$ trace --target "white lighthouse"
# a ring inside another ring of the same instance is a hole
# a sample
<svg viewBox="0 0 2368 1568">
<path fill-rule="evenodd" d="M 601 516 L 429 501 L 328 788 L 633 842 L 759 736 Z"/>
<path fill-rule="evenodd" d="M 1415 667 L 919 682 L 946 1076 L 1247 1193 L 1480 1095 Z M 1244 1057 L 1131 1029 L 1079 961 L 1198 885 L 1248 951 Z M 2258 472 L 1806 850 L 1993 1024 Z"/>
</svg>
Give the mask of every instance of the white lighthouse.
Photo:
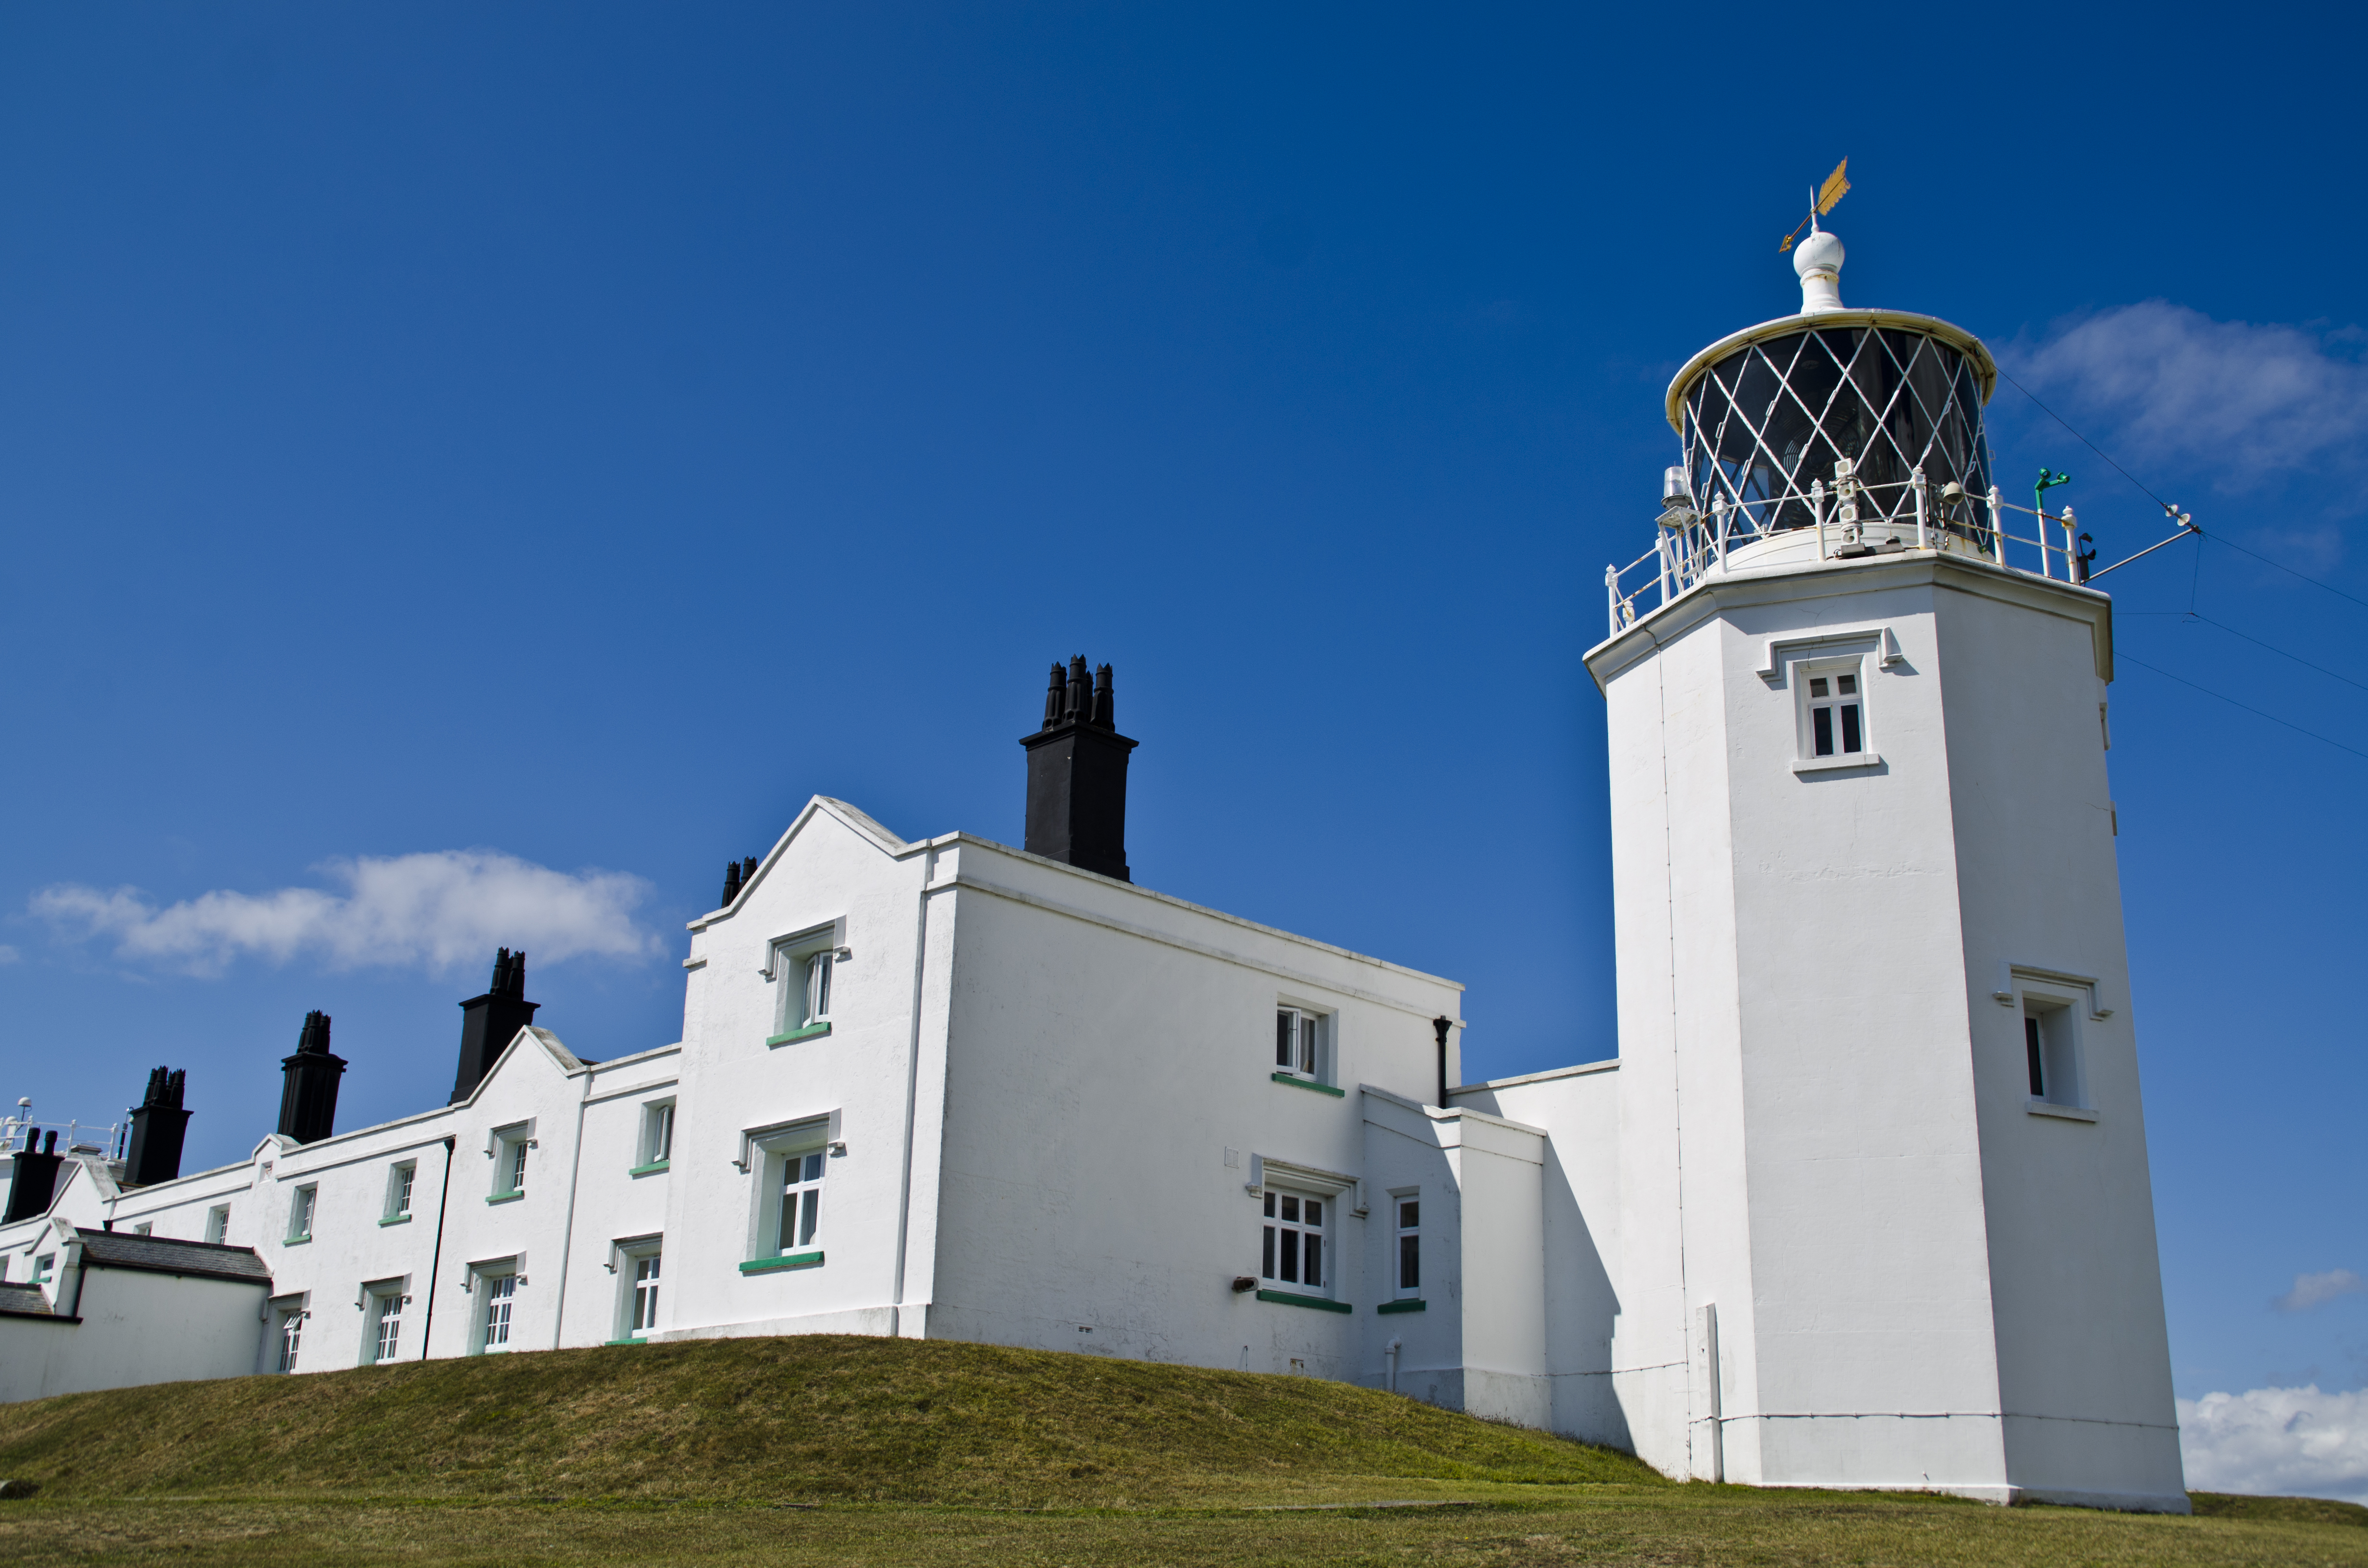
<svg viewBox="0 0 2368 1568">
<path fill-rule="evenodd" d="M 1610 580 L 1611 634 L 1587 658 L 1608 700 L 1619 982 L 1619 1302 L 1607 1368 L 1636 1449 L 1670 1471 L 1760 1484 L 1934 1487 L 1970 1495 L 2184 1511 L 2106 765 L 2112 601 L 2085 585 L 2056 521 L 2000 505 L 1981 422 L 1997 369 L 1974 335 L 1932 317 L 1842 304 L 1840 242 L 1814 233 L 1795 255 L 1803 310 L 1723 338 L 1686 362 L 1667 392 L 1684 461 L 1668 472 L 1656 549 Z"/>
</svg>

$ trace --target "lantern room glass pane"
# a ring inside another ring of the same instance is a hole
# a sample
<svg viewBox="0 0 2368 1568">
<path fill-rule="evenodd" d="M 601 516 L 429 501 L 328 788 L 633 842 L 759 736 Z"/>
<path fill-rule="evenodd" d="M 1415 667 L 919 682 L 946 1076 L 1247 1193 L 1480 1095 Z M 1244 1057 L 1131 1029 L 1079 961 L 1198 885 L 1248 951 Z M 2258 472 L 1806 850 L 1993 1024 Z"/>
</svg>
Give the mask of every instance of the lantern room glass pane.
<svg viewBox="0 0 2368 1568">
<path fill-rule="evenodd" d="M 1839 460 L 1853 464 L 1861 518 L 1880 524 L 1913 523 L 1912 473 L 1920 464 L 1933 496 L 1932 524 L 1939 527 L 1938 493 L 1952 481 L 1976 498 L 1990 488 L 1990 463 L 1982 426 L 1977 378 L 1963 353 L 1947 342 L 1909 328 L 1832 326 L 1783 334 L 1743 346 L 1705 368 L 1682 399 L 1686 465 L 1696 506 L 1706 513 L 1719 497 L 1744 514 L 1733 530 L 1739 538 L 1813 524 L 1812 485 L 1821 480 L 1831 496 Z M 1969 506 L 1960 517 L 1945 519 L 1952 530 L 1974 538 L 1979 520 Z"/>
</svg>

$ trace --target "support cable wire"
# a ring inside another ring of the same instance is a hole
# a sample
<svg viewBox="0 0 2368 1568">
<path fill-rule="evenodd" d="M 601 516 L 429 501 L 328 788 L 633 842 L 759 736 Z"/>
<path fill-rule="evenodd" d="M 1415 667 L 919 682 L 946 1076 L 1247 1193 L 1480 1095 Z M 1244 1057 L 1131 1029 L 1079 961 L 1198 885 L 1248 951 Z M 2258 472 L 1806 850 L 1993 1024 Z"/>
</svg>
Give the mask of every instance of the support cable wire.
<svg viewBox="0 0 2368 1568">
<path fill-rule="evenodd" d="M 2306 729 L 2259 709 L 2189 680 L 2117 650 L 2115 655 L 2116 662 L 2131 664 L 2286 728 L 2368 761 L 2368 751 L 2362 751 Z"/>
<path fill-rule="evenodd" d="M 2368 691 L 2368 684 L 2345 676 L 2239 631 L 2233 627 L 2193 610 L 2181 611 L 2116 611 L 2117 617 L 2169 616 L 2203 622 L 2293 662 L 2364 691 Z"/>
<path fill-rule="evenodd" d="M 2001 368 L 1998 374 L 2138 489 L 2175 517 L 2178 511 L 2149 488 Z M 2366 609 L 2368 601 L 2217 535 L 2210 535 L 2212 540 L 2333 594 Z M 2205 532 L 2190 522 L 2187 526 L 2201 538 Z"/>
</svg>

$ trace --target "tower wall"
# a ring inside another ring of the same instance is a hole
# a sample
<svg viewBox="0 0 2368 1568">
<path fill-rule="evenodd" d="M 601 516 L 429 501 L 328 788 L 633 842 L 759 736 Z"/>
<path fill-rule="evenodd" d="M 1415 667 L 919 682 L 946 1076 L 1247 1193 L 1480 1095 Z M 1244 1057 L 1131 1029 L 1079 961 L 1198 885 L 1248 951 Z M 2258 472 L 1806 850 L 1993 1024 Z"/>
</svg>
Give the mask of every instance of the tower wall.
<svg viewBox="0 0 2368 1568">
<path fill-rule="evenodd" d="M 1987 575 L 1984 592 L 1945 595 L 1940 624 L 1941 653 L 1952 670 L 1982 672 L 1952 683 L 1947 710 L 1952 792 L 1982 807 L 1956 814 L 1960 900 L 2009 1479 L 2030 1494 L 2059 1501 L 2185 1508 L 2136 1057 L 2102 712 L 2111 669 L 2110 601 L 2093 590 Z M 2078 1098 L 2094 1121 L 2032 1109 L 2021 1024 L 2025 1004 L 2065 999 L 2081 1060 Z"/>
<path fill-rule="evenodd" d="M 1725 574 L 1590 654 L 1609 709 L 1622 1047 L 1622 1305 L 1614 1379 L 1639 1453 L 1668 1471 L 1754 1483 L 1941 1488 L 2004 1501 L 2027 1492 L 2169 1507 L 2180 1498 L 2127 1004 L 2083 1036 L 2099 1120 L 2028 1111 L 2020 1006 L 1994 1001 L 2001 961 L 2095 977 L 2116 996 L 2124 967 L 2097 718 L 2103 596 L 1949 558 L 1917 554 Z M 1803 758 L 1801 681 L 1848 665 L 1861 680 L 1866 760 Z"/>
</svg>

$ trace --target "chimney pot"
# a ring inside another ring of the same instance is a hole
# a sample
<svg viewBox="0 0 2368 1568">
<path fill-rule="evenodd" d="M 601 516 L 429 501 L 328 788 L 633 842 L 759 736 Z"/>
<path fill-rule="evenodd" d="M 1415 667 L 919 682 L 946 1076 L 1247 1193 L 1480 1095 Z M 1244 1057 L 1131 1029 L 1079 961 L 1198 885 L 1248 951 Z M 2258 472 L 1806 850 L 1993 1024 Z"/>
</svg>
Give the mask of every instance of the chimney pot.
<svg viewBox="0 0 2368 1568">
<path fill-rule="evenodd" d="M 464 1016 L 455 1087 L 449 1103 L 458 1103 L 472 1094 L 501 1053 L 521 1028 L 529 1026 L 540 1005 L 525 1000 L 525 952 L 498 949 L 493 983 L 484 994 L 461 1002 Z"/>
<path fill-rule="evenodd" d="M 186 1072 L 160 1066 L 152 1071 L 144 1102 L 131 1112 L 131 1127 L 125 1157 L 124 1184 L 129 1187 L 147 1186 L 177 1177 L 190 1112 L 183 1108 Z"/>
<path fill-rule="evenodd" d="M 330 1052 L 331 1018 L 317 1008 L 306 1014 L 296 1052 L 283 1059 L 283 1096 L 277 1131 L 303 1144 L 317 1142 L 332 1134 L 341 1076 L 347 1062 Z"/>
<path fill-rule="evenodd" d="M 1121 881 L 1131 881 L 1124 843 L 1126 778 L 1130 755 L 1138 743 L 1115 732 L 1112 666 L 1106 664 L 1091 674 L 1083 655 L 1070 661 L 1064 680 L 1061 665 L 1053 665 L 1043 728 L 1020 741 L 1030 756 L 1024 847 L 1030 852 Z"/>
</svg>

